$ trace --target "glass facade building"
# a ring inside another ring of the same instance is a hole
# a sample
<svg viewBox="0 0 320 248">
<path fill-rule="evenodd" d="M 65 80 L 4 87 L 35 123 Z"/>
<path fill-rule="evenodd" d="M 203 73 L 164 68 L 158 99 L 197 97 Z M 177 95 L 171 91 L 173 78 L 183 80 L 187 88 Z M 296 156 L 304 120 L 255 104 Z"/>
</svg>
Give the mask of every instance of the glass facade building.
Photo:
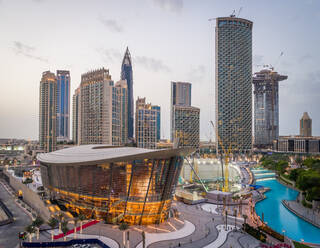
<svg viewBox="0 0 320 248">
<path fill-rule="evenodd" d="M 133 138 L 134 130 L 134 108 L 133 87 L 133 74 L 131 56 L 131 55 L 127 46 L 127 48 L 122 62 L 121 73 L 121 80 L 125 80 L 127 81 L 128 99 L 127 103 L 128 105 L 127 110 L 128 108 L 128 119 L 127 117 L 128 125 L 128 138 L 131 139 Z"/>
<path fill-rule="evenodd" d="M 286 80 L 288 76 L 281 75 L 274 71 L 270 70 L 262 70 L 253 75 L 254 95 L 254 143 L 255 147 L 262 148 L 272 148 L 273 140 L 277 140 L 279 136 L 279 81 Z"/>
<path fill-rule="evenodd" d="M 200 109 L 195 107 L 189 106 L 174 106 L 173 111 L 174 112 L 173 116 L 174 120 L 173 122 L 174 138 L 179 140 L 179 147 L 188 147 L 199 148 L 200 138 Z"/>
<path fill-rule="evenodd" d="M 216 71 L 215 76 L 215 108 L 216 134 L 218 134 L 217 143 L 217 151 L 221 151 L 221 144 L 226 149 L 231 148 L 233 152 L 242 152 L 251 150 L 252 146 L 252 28 L 253 24 L 251 21 L 231 16 L 229 17 L 221 17 L 216 19 L 215 38 L 215 66 Z"/>
<path fill-rule="evenodd" d="M 167 219 L 182 166 L 184 156 L 189 154 L 191 150 L 182 149 L 158 150 L 152 150 L 130 147 L 108 147 L 101 145 L 87 145 L 62 150 L 47 154 L 37 155 L 40 162 L 43 185 L 50 193 L 51 197 L 57 200 L 66 207 L 69 211 L 84 214 L 89 218 L 104 219 L 109 223 L 124 221 L 130 224 L 145 224 L 160 223 Z"/>
<path fill-rule="evenodd" d="M 61 70 L 57 70 L 56 76 L 57 80 L 57 121 L 56 119 L 57 131 L 56 133 L 57 137 L 57 141 L 68 141 L 70 138 L 70 133 L 69 135 L 70 129 L 70 84 L 70 73 L 69 71 Z"/>
</svg>

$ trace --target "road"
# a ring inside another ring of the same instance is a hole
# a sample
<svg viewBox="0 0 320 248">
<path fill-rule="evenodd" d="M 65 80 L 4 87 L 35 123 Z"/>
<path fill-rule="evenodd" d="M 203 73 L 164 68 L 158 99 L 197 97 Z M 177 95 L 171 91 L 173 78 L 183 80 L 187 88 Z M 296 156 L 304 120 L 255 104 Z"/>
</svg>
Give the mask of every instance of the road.
<svg viewBox="0 0 320 248">
<path fill-rule="evenodd" d="M 0 197 L 9 210 L 12 212 L 14 219 L 15 219 L 13 223 L 7 225 L 1 226 L 0 227 L 0 248 L 14 248 L 19 244 L 18 233 L 18 232 L 23 231 L 25 227 L 31 223 L 31 218 L 27 215 L 15 204 L 14 199 L 6 190 L 2 185 L 1 183 L 0 185 Z"/>
</svg>

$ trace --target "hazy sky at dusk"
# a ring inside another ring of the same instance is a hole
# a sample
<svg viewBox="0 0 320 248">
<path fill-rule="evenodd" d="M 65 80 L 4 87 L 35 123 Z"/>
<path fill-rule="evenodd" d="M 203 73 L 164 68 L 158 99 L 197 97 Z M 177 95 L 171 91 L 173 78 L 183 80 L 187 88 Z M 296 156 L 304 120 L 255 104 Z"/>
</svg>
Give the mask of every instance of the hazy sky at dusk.
<svg viewBox="0 0 320 248">
<path fill-rule="evenodd" d="M 313 120 L 313 135 L 320 135 L 320 31 L 320 0 L 270 0 L 266 1 L 250 0 L 246 1 L 236 0 L 119 0 L 115 1 L 99 0 L 0 0 L 0 119 L 0 137 L 38 139 L 39 82 L 43 71 L 50 70 L 54 72 L 58 69 L 71 70 L 71 95 L 79 84 L 81 74 L 89 70 L 102 67 L 109 68 L 114 81 L 119 80 L 120 75 L 121 61 L 127 45 L 133 58 L 134 86 L 134 97 L 140 96 L 146 97 L 148 102 L 161 106 L 161 116 L 162 120 L 161 137 L 169 137 L 170 81 L 188 81 L 192 83 L 192 105 L 201 108 L 201 139 L 208 139 L 213 136 L 209 121 L 214 119 L 214 32 L 215 22 L 208 22 L 208 18 L 230 15 L 234 9 L 238 10 L 243 7 L 240 17 L 253 21 L 253 64 L 274 64 L 278 72 L 288 75 L 288 80 L 281 83 L 280 92 L 280 135 L 298 134 L 298 122 L 305 110 Z M 254 66 L 253 71 L 262 69 Z M 283 50 L 284 55 L 277 59 Z"/>
</svg>

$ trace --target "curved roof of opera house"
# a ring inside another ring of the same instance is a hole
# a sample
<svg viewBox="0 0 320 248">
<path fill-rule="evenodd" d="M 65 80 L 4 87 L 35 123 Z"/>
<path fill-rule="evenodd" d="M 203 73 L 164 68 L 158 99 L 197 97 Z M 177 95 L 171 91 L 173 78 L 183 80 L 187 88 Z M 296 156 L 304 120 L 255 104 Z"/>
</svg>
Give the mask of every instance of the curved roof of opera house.
<svg viewBox="0 0 320 248">
<path fill-rule="evenodd" d="M 47 153 L 38 154 L 37 158 L 40 162 L 45 164 L 66 165 L 91 165 L 112 162 L 132 161 L 133 160 L 142 159 L 163 158 L 161 159 L 169 158 L 173 156 L 185 156 L 191 153 L 196 149 L 192 148 L 161 149 L 156 150 L 133 147 L 121 147 L 106 145 L 82 145 Z"/>
</svg>

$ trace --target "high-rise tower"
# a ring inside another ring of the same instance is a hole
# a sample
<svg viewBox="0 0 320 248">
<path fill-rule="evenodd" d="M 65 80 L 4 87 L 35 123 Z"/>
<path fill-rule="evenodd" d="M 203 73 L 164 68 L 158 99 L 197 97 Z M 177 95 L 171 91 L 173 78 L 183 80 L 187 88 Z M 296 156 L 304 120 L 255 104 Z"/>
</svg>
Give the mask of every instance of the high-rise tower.
<svg viewBox="0 0 320 248">
<path fill-rule="evenodd" d="M 57 111 L 56 106 L 57 108 L 57 82 L 55 74 L 48 71 L 44 71 L 40 83 L 39 108 L 39 138 L 40 148 L 46 152 L 51 152 L 56 150 L 56 117 Z"/>
<path fill-rule="evenodd" d="M 78 87 L 75 91 L 74 95 L 73 96 L 73 118 L 72 125 L 73 133 L 72 137 L 74 144 L 79 145 L 79 127 L 80 117 L 79 119 L 80 113 L 80 87 Z"/>
<path fill-rule="evenodd" d="M 115 86 L 108 69 L 102 68 L 97 70 L 91 71 L 81 75 L 80 96 L 79 112 L 78 114 L 79 122 L 78 124 L 79 144 L 98 144 L 123 145 L 127 138 L 127 128 L 126 123 L 127 109 L 125 105 L 127 102 L 127 85 L 125 80 L 121 80 Z"/>
<path fill-rule="evenodd" d="M 300 136 L 311 137 L 312 135 L 312 120 L 309 116 L 307 112 L 304 112 L 302 118 L 300 120 Z"/>
<path fill-rule="evenodd" d="M 281 75 L 276 72 L 272 70 L 268 70 L 264 69 L 259 72 L 256 72 L 253 77 L 254 93 L 254 146 L 261 148 L 271 148 L 274 140 L 278 139 L 279 135 L 279 82 L 287 79 L 288 77 L 284 75 Z"/>
<path fill-rule="evenodd" d="M 170 126 L 171 134 L 170 139 L 171 137 L 171 142 L 174 142 L 175 135 L 174 124 L 174 119 L 175 121 L 174 114 L 174 106 L 191 106 L 191 83 L 185 82 L 171 82 L 171 105 L 170 112 L 171 119 Z"/>
<path fill-rule="evenodd" d="M 122 62 L 121 73 L 121 80 L 125 80 L 127 81 L 128 99 L 127 104 L 128 102 L 128 138 L 131 139 L 133 138 L 134 128 L 134 109 L 133 88 L 133 74 L 131 56 L 128 48 L 127 46 L 126 51 Z"/>
<path fill-rule="evenodd" d="M 57 70 L 56 79 L 57 77 L 57 121 L 56 119 L 57 130 L 56 134 L 57 136 L 57 141 L 68 141 L 70 138 L 70 133 L 69 135 L 70 129 L 70 72 L 65 70 Z"/>
<path fill-rule="evenodd" d="M 136 102 L 136 116 L 135 135 L 136 139 L 137 147 L 145 148 L 154 149 L 156 148 L 156 144 L 158 141 L 158 119 L 160 119 L 160 106 L 154 106 L 150 103 L 146 103 L 146 98 L 138 98 Z"/>
<path fill-rule="evenodd" d="M 215 40 L 215 108 L 216 133 L 218 134 L 217 143 L 217 151 L 221 151 L 221 143 L 226 149 L 231 148 L 233 152 L 239 151 L 240 152 L 251 150 L 252 146 L 252 28 L 253 24 L 251 21 L 233 16 L 227 17 L 221 17 L 216 19 Z"/>
</svg>

